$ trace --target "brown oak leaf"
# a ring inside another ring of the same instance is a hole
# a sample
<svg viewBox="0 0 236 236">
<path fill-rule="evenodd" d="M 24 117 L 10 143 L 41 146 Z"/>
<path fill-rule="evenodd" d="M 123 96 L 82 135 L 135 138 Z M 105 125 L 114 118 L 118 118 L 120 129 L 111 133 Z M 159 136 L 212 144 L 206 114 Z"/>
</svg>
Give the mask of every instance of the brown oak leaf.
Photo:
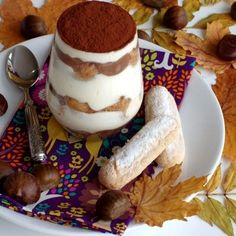
<svg viewBox="0 0 236 236">
<path fill-rule="evenodd" d="M 222 74 L 217 75 L 217 80 L 216 84 L 212 87 L 218 99 L 222 109 L 224 116 L 226 133 L 224 151 L 224 157 L 232 161 L 236 161 L 236 70 L 231 68 L 227 70 Z"/>
<path fill-rule="evenodd" d="M 206 177 L 202 177 L 198 178 L 194 177 L 174 185 L 177 179 L 181 172 L 181 165 L 176 165 L 170 168 L 162 170 L 156 177 L 152 178 L 144 174 L 135 184 L 133 191 L 130 195 L 130 199 L 132 203 L 136 208 L 136 212 L 135 217 L 136 222 L 143 222 L 148 224 L 152 226 L 162 226 L 165 221 L 168 220 L 175 219 L 186 220 L 185 217 L 193 215 L 197 213 L 199 209 L 197 205 L 198 204 L 190 203 L 183 200 L 192 194 L 203 190 L 203 186 L 206 182 Z"/>
<path fill-rule="evenodd" d="M 230 33 L 228 28 L 224 28 L 219 21 L 215 21 L 210 24 L 207 24 L 207 28 L 204 40 L 193 34 L 190 34 L 183 31 L 178 31 L 176 34 L 176 43 L 182 47 L 187 51 L 193 56 L 196 57 L 197 63 L 207 69 L 213 70 L 217 73 L 223 73 L 227 69 L 228 69 L 232 66 L 236 69 L 236 60 L 231 61 L 227 61 L 220 59 L 217 55 L 217 43 L 221 40 L 223 36 Z"/>
<path fill-rule="evenodd" d="M 21 22 L 25 16 L 30 14 L 39 16 L 43 18 L 46 23 L 48 29 L 48 33 L 55 33 L 56 23 L 59 16 L 65 9 L 77 3 L 84 1 L 85 0 L 71 0 L 69 1 L 65 0 L 61 0 L 59 5 L 57 0 L 47 0 L 45 4 L 40 8 L 36 8 L 33 6 L 31 1 L 27 0 L 5 0 L 0 6 L 0 15 L 2 19 L 0 22 L 0 38 L 1 42 L 5 47 L 9 47 L 15 44 L 25 40 L 23 36 L 22 36 L 20 32 L 20 28 Z"/>
</svg>

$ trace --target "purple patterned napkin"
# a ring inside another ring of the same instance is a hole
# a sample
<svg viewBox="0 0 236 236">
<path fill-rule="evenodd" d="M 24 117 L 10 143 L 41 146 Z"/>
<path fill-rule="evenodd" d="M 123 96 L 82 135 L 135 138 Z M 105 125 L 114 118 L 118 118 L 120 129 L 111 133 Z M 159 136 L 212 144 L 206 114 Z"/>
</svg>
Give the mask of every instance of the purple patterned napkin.
<svg viewBox="0 0 236 236">
<path fill-rule="evenodd" d="M 63 225 L 86 228 L 103 232 L 111 232 L 115 234 L 121 234 L 125 230 L 132 219 L 132 212 L 128 212 L 124 216 L 110 222 L 103 222 L 98 220 L 95 214 L 95 204 L 97 200 L 106 190 L 98 183 L 97 176 L 99 168 L 103 165 L 116 149 L 124 145 L 126 141 L 132 137 L 144 124 L 144 111 L 143 107 L 129 125 L 121 129 L 119 133 L 111 137 L 102 140 L 93 136 L 90 137 L 86 140 L 75 141 L 64 131 L 51 114 L 45 99 L 45 83 L 47 78 L 48 68 L 48 60 L 44 65 L 38 81 L 30 92 L 33 99 L 36 105 L 42 133 L 45 141 L 48 158 L 48 162 L 58 167 L 61 177 L 60 184 L 55 188 L 41 194 L 41 198 L 36 204 L 24 206 L 4 195 L 0 195 L 0 205 L 21 213 L 44 220 Z M 195 59 L 191 57 L 185 57 L 170 53 L 141 49 L 144 88 L 146 93 L 153 86 L 160 85 L 165 86 L 173 95 L 178 106 L 180 104 L 195 64 Z M 8 161 L 15 170 L 31 171 L 32 166 L 30 160 L 23 105 L 17 111 L 0 141 L 0 160 Z M 132 182 L 122 190 L 130 191 L 132 187 Z"/>
</svg>

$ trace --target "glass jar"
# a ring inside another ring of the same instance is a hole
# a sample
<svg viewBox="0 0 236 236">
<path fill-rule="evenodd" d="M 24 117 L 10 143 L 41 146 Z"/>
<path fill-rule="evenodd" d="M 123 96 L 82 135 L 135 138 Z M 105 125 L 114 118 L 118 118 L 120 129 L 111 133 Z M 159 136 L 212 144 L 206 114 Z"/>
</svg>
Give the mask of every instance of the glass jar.
<svg viewBox="0 0 236 236">
<path fill-rule="evenodd" d="M 68 43 L 60 29 L 57 29 L 51 53 L 48 78 L 46 86 L 46 94 L 49 107 L 58 122 L 67 130 L 75 136 L 87 136 L 91 134 L 98 134 L 103 137 L 111 134 L 125 125 L 136 115 L 141 105 L 143 98 L 143 84 L 141 64 L 138 43 L 137 31 L 135 25 L 135 32 L 130 41 L 118 49 L 107 51 L 101 50 L 101 52 L 91 49 L 81 50 Z M 61 27 L 59 23 L 57 27 Z"/>
</svg>

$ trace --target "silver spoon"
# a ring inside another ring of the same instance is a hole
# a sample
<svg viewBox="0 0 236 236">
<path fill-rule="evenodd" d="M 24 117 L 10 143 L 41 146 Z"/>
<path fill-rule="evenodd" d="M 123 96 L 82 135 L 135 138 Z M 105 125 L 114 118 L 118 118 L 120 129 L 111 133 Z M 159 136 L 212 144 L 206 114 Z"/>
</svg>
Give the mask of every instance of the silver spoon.
<svg viewBox="0 0 236 236">
<path fill-rule="evenodd" d="M 7 58 L 6 69 L 7 74 L 9 79 L 22 89 L 24 93 L 24 97 L 25 111 L 26 122 L 28 130 L 29 143 L 31 154 L 31 158 L 35 161 L 42 162 L 46 160 L 46 156 L 45 151 L 44 144 L 41 133 L 38 119 L 35 107 L 29 93 L 29 88 L 35 84 L 39 75 L 39 68 L 38 63 L 35 57 L 31 51 L 27 47 L 19 45 L 10 50 Z"/>
</svg>

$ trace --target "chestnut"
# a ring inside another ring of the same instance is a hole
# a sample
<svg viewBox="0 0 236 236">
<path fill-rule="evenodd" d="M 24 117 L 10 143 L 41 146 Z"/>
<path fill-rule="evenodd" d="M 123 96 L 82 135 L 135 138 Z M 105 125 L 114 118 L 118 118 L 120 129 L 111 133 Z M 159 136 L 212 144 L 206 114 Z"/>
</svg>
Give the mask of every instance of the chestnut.
<svg viewBox="0 0 236 236">
<path fill-rule="evenodd" d="M 3 184 L 7 176 L 8 176 L 13 173 L 14 173 L 14 171 L 9 164 L 9 163 L 2 161 L 0 161 L 0 192 L 2 192 Z"/>
<path fill-rule="evenodd" d="M 1 94 L 0 95 L 0 116 L 3 116 L 6 112 L 8 108 L 8 103 L 5 97 Z"/>
<path fill-rule="evenodd" d="M 60 176 L 59 172 L 57 168 L 49 164 L 40 164 L 42 165 L 35 166 L 33 170 L 33 174 L 36 178 L 39 184 L 41 192 L 52 188 L 57 186 L 60 182 Z"/>
<path fill-rule="evenodd" d="M 14 173 L 14 171 L 8 162 L 0 161 L 0 180 L 5 177 L 13 173 Z"/>
<path fill-rule="evenodd" d="M 142 30 L 138 30 L 138 38 L 151 42 L 152 42 L 151 38 L 146 32 Z"/>
<path fill-rule="evenodd" d="M 236 59 L 236 35 L 231 34 L 227 34 L 220 40 L 217 46 L 217 52 L 218 56 L 224 60 L 229 61 Z"/>
<path fill-rule="evenodd" d="M 103 220 L 112 220 L 117 218 L 121 216 L 129 209 L 131 205 L 128 197 L 126 194 L 119 190 L 111 190 L 106 192 L 97 200 L 96 205 L 96 213 L 99 218 Z"/>
<path fill-rule="evenodd" d="M 236 2 L 234 2 L 231 6 L 230 14 L 232 18 L 232 19 L 236 20 Z"/>
<path fill-rule="evenodd" d="M 27 39 L 29 39 L 44 35 L 48 34 L 47 33 L 47 29 L 46 25 L 44 21 L 41 17 L 34 15 L 28 15 L 22 20 L 21 25 L 21 32 L 23 36 Z"/>
<path fill-rule="evenodd" d="M 16 172 L 9 175 L 6 179 L 3 184 L 3 188 L 4 194 L 5 194 L 10 197 L 23 204 L 32 204 L 38 201 L 40 197 L 40 188 L 38 183 L 36 179 L 32 174 L 21 171 L 20 172 Z"/>
<path fill-rule="evenodd" d="M 169 8 L 168 9 L 164 14 L 163 21 L 164 25 L 172 29 L 177 30 L 184 28 L 187 25 L 188 21 L 186 12 L 184 8 L 180 6 L 173 6 Z"/>
</svg>

